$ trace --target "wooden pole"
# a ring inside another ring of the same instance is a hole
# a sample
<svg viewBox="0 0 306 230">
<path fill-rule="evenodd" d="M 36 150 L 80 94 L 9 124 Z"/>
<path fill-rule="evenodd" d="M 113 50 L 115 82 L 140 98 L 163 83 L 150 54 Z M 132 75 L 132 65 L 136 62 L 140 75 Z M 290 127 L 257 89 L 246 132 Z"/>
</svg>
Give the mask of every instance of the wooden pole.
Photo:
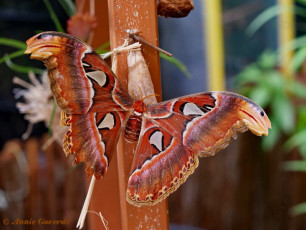
<svg viewBox="0 0 306 230">
<path fill-rule="evenodd" d="M 92 211 L 101 212 L 108 224 L 109 229 L 121 229 L 125 230 L 144 229 L 168 229 L 167 201 L 164 201 L 154 206 L 138 208 L 131 205 L 126 201 L 126 187 L 134 152 L 136 146 L 127 144 L 120 138 L 117 148 L 117 153 L 115 153 L 107 173 L 104 178 L 96 182 L 89 210 Z M 147 0 L 109 0 L 107 5 L 107 1 L 96 1 L 96 14 L 98 18 L 98 27 L 96 31 L 107 30 L 109 26 L 111 49 L 123 44 L 123 39 L 127 36 L 126 29 L 138 30 L 141 36 L 146 40 L 153 44 L 158 45 L 158 37 L 156 7 L 156 2 Z M 146 62 L 149 63 L 149 68 L 155 88 L 155 92 L 161 95 L 159 54 L 153 49 L 143 44 L 142 49 Z M 126 54 L 118 55 L 118 60 L 117 77 L 126 89 L 128 73 L 126 59 Z M 96 215 L 88 213 L 90 229 L 104 229 L 101 219 Z M 93 43 L 93 48 L 105 43 L 106 34 L 95 32 Z"/>
<path fill-rule="evenodd" d="M 225 90 L 224 54 L 222 16 L 221 0 L 206 0 L 202 2 L 204 19 L 204 26 L 203 31 L 205 31 L 205 42 L 206 56 L 208 83 L 208 89 L 214 91 L 218 90 L 219 91 Z"/>
<path fill-rule="evenodd" d="M 30 138 L 26 141 L 25 146 L 25 150 L 27 155 L 29 171 L 29 188 L 31 188 L 31 190 L 27 198 L 26 205 L 27 205 L 26 210 L 28 210 L 25 217 L 26 218 L 30 219 L 31 218 L 36 219 L 40 218 L 41 196 L 39 192 L 38 179 L 39 168 L 38 166 L 39 152 L 40 146 L 37 139 L 33 138 Z M 38 229 L 40 228 L 38 225 Z"/>
<path fill-rule="evenodd" d="M 123 44 L 123 40 L 127 35 L 126 30 L 139 31 L 140 36 L 149 42 L 157 46 L 158 46 L 158 38 L 156 1 L 144 0 L 108 0 L 109 7 L 110 39 L 111 49 Z M 126 188 L 135 149 L 137 145 L 128 144 L 121 139 L 117 147 L 119 183 L 120 191 L 120 203 L 121 211 L 122 229 L 168 229 L 167 203 L 164 201 L 152 207 L 135 207 L 126 202 Z M 159 55 L 157 51 L 143 44 L 142 49 L 144 57 L 149 66 L 150 73 L 155 87 L 155 92 L 161 96 L 160 70 Z M 118 56 L 117 75 L 122 84 L 127 88 L 128 76 L 128 72 L 126 58 L 126 54 Z"/>
<path fill-rule="evenodd" d="M 47 181 L 48 179 L 47 187 L 46 198 L 45 202 L 47 206 L 48 213 L 47 217 L 53 220 L 55 220 L 57 216 L 56 217 L 57 209 L 57 205 L 54 201 L 56 200 L 56 192 L 55 171 L 55 158 L 54 143 L 52 143 L 45 151 L 46 162 L 47 166 L 46 168 L 47 174 Z M 50 136 L 46 134 L 42 137 L 43 143 L 46 143 L 50 137 Z M 50 230 L 52 229 L 56 229 L 58 227 L 55 225 L 50 225 Z"/>
<path fill-rule="evenodd" d="M 100 212 L 108 223 L 109 229 L 121 229 L 121 216 L 120 212 L 119 191 L 118 176 L 117 157 L 115 152 L 110 164 L 110 166 L 105 176 L 101 180 L 97 180 L 94 188 L 92 197 L 90 202 L 89 211 L 99 212 Z M 94 36 L 91 45 L 94 49 L 104 44 L 109 41 L 109 29 L 108 10 L 108 6 L 107 1 L 95 1 L 95 16 L 97 17 L 98 25 L 94 31 Z M 95 230 L 96 229 L 105 229 L 103 224 L 99 216 L 91 212 L 88 212 L 87 216 L 89 224 L 89 229 Z M 89 1 L 86 1 L 85 8 L 84 7 L 85 12 L 88 12 L 90 8 L 89 5 Z M 87 186 L 88 188 L 91 178 L 91 177 L 87 177 Z M 81 0 L 76 4 L 81 4 L 82 2 Z M 85 197 L 81 197 L 80 199 L 85 199 Z"/>
</svg>

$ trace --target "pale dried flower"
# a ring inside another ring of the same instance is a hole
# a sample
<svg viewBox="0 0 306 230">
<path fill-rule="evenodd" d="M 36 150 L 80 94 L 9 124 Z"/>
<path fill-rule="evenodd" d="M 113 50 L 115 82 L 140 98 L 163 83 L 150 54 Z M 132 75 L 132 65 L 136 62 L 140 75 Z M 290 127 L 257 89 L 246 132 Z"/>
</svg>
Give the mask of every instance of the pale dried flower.
<svg viewBox="0 0 306 230">
<path fill-rule="evenodd" d="M 17 84 L 25 88 L 24 89 L 16 88 L 13 91 L 15 95 L 15 99 L 19 99 L 23 97 L 24 102 L 18 102 L 16 105 L 20 113 L 25 114 L 25 119 L 29 121 L 29 125 L 27 131 L 23 134 L 22 138 L 24 139 L 28 138 L 32 130 L 32 126 L 36 123 L 40 122 L 44 122 L 47 127 L 49 126 L 51 120 L 54 107 L 54 100 L 50 89 L 48 76 L 46 71 L 41 76 L 41 83 L 37 78 L 33 72 L 29 72 L 29 77 L 31 84 L 19 78 L 15 77 L 13 79 L 13 83 Z M 56 142 L 62 143 L 63 136 L 67 129 L 59 127 L 60 115 L 61 110 L 57 107 L 55 112 L 51 129 L 52 131 L 52 139 L 58 141 Z"/>
</svg>

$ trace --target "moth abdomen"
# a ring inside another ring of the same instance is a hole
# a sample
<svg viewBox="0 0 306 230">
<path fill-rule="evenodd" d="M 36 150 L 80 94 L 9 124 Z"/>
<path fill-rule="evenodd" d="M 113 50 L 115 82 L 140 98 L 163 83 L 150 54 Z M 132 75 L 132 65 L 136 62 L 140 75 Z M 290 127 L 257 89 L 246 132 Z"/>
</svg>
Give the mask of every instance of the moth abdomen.
<svg viewBox="0 0 306 230">
<path fill-rule="evenodd" d="M 131 142 L 136 142 L 138 141 L 141 129 L 142 121 L 142 116 L 139 116 L 133 113 L 127 122 L 125 129 L 124 137 L 126 141 Z"/>
</svg>

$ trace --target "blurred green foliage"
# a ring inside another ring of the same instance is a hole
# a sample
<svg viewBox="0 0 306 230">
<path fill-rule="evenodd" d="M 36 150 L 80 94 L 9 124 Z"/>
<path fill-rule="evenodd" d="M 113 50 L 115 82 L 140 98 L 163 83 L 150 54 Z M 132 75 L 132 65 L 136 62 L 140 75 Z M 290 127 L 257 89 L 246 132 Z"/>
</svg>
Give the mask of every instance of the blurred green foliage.
<svg viewBox="0 0 306 230">
<path fill-rule="evenodd" d="M 12 59 L 22 56 L 27 47 L 25 43 L 21 41 L 16 40 L 3 37 L 0 37 L 0 45 L 4 45 L 12 47 L 16 49 L 17 50 L 9 54 L 7 54 L 2 57 L 0 57 L 0 64 L 4 62 L 5 62 L 7 66 L 16 72 L 21 73 L 27 73 L 31 71 L 38 74 L 42 74 L 44 70 L 42 69 L 37 68 L 29 66 L 24 66 L 18 65 L 12 62 Z M 55 13 L 49 1 L 50 0 L 44 0 L 44 3 L 57 30 L 63 32 L 64 30 L 60 23 L 58 18 Z M 63 1 L 58 0 L 60 1 L 62 6 L 68 8 L 69 2 L 73 3 L 72 2 L 71 0 L 61 0 Z M 64 8 L 66 12 L 70 10 Z M 68 4 L 66 4 L 62 2 L 66 2 Z"/>
<path fill-rule="evenodd" d="M 269 112 L 268 114 L 272 124 L 272 129 L 267 137 L 262 138 L 262 146 L 265 151 L 271 150 L 284 134 L 287 138 L 282 148 L 288 152 L 297 149 L 303 159 L 299 160 L 285 162 L 283 166 L 284 170 L 293 171 L 306 172 L 306 86 L 297 80 L 297 74 L 306 59 L 306 36 L 303 35 L 296 38 L 289 43 L 274 52 L 270 51 L 266 51 L 259 57 L 258 61 L 249 65 L 235 78 L 237 89 L 243 94 L 247 96 L 256 102 Z M 283 12 L 290 11 L 306 19 L 306 0 L 295 0 L 302 5 L 291 8 L 282 8 L 277 5 L 269 8 L 256 17 L 247 29 L 247 33 L 251 35 L 255 33 L 269 20 Z M 294 51 L 294 55 L 290 64 L 290 68 L 294 76 L 289 77 L 285 77 L 278 65 L 278 59 L 280 51 L 286 51 L 284 52 Z M 306 202 L 295 206 L 290 210 L 290 214 L 295 215 L 306 213 Z"/>
<path fill-rule="evenodd" d="M 292 104 L 294 99 L 306 99 L 306 86 L 300 83 L 293 78 L 286 78 L 277 67 L 277 55 L 275 52 L 265 51 L 260 57 L 256 63 L 253 63 L 246 67 L 235 79 L 235 84 L 241 93 L 247 96 L 269 112 L 269 117 L 272 124 L 272 128 L 268 136 L 263 138 L 263 147 L 266 151 L 271 150 L 279 139 L 282 133 L 283 133 L 289 136 L 295 134 L 298 130 L 297 124 L 299 124 L 299 128 L 300 130 L 305 119 L 305 106 Z M 305 123 L 304 129 L 306 129 L 306 125 Z"/>
</svg>

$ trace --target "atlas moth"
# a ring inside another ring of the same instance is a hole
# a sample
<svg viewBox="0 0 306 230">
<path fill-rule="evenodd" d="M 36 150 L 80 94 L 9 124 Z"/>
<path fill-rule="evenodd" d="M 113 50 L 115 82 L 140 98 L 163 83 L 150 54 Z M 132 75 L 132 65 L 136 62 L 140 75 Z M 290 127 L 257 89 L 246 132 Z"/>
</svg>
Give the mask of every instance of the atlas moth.
<svg viewBox="0 0 306 230">
<path fill-rule="evenodd" d="M 237 133 L 249 130 L 258 136 L 267 135 L 271 124 L 265 112 L 257 104 L 245 97 L 231 92 L 205 92 L 181 97 L 147 106 L 143 100 L 133 100 L 120 83 L 105 62 L 93 49 L 83 42 L 67 34 L 56 32 L 43 32 L 27 40 L 28 47 L 25 53 L 30 54 L 33 59 L 42 60 L 48 69 L 51 89 L 55 99 L 63 111 L 61 121 L 62 125 L 70 127 L 63 140 L 63 147 L 66 154 L 75 156 L 75 163 L 85 162 L 87 166 L 87 173 L 99 179 L 107 172 L 119 135 L 123 130 L 125 140 L 137 143 L 127 187 L 127 201 L 135 206 L 153 205 L 164 199 L 178 188 L 196 168 L 199 163 L 198 157 L 211 156 L 228 145 L 232 136 L 235 138 Z"/>
</svg>

